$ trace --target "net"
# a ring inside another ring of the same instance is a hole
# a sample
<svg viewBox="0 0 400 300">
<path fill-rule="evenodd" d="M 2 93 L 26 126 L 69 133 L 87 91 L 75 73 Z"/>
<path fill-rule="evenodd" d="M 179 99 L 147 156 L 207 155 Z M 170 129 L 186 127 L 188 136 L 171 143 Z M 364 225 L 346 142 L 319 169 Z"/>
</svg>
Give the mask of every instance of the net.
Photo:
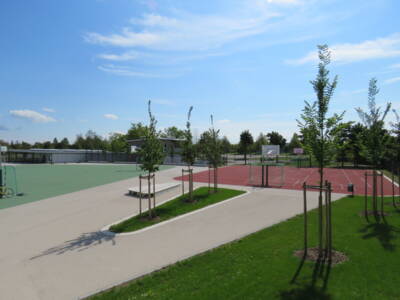
<svg viewBox="0 0 400 300">
<path fill-rule="evenodd" d="M 15 166 L 7 165 L 3 165 L 2 170 L 3 168 L 3 185 L 7 187 L 8 188 L 12 189 L 13 193 L 12 192 L 12 197 L 14 197 L 19 193 L 17 183 L 16 170 Z"/>
</svg>

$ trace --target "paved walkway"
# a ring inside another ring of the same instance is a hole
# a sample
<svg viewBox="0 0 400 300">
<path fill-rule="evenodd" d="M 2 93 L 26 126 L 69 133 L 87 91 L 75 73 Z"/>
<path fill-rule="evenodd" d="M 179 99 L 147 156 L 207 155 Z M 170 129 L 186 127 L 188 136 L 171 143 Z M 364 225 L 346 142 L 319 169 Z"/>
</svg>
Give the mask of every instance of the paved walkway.
<svg viewBox="0 0 400 300">
<path fill-rule="evenodd" d="M 242 197 L 202 211 L 144 232 L 128 236 L 109 236 L 98 231 L 104 226 L 138 211 L 137 199 L 125 195 L 128 187 L 137 184 L 134 178 L 11 208 L 0 210 L 0 239 L 2 243 L 0 250 L 0 299 L 76 299 L 147 273 L 241 237 L 291 217 L 302 211 L 302 200 L 300 191 L 287 190 L 242 188 L 252 192 Z M 179 175 L 181 168 L 178 167 L 160 172 L 157 176 L 159 183 L 171 182 L 172 178 Z M 181 192 L 178 188 L 161 194 L 156 200 L 163 201 Z M 316 194 L 312 192 L 310 209 L 316 206 Z M 341 196 L 334 194 L 332 198 L 337 199 Z"/>
</svg>

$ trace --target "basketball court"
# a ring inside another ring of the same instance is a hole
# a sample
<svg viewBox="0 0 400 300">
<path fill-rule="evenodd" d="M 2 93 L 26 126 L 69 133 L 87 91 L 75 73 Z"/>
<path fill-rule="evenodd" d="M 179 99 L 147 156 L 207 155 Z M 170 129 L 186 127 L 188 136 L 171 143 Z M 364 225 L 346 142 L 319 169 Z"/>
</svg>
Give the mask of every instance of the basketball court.
<svg viewBox="0 0 400 300">
<path fill-rule="evenodd" d="M 270 188 L 278 188 L 294 190 L 301 190 L 304 181 L 309 185 L 317 185 L 319 180 L 319 175 L 318 168 L 300 168 L 285 166 L 279 167 L 271 165 L 268 169 L 268 184 Z M 351 194 L 347 189 L 349 184 L 354 184 L 354 194 L 365 195 L 365 172 L 371 173 L 371 170 L 348 169 L 324 168 L 324 178 L 332 183 L 333 191 L 336 193 Z M 247 166 L 241 165 L 239 166 L 232 166 L 222 167 L 218 169 L 218 183 L 223 184 L 247 186 L 261 186 L 262 166 Z M 205 183 L 209 182 L 209 171 L 205 171 L 193 174 L 194 181 Z M 383 193 L 388 196 L 392 194 L 392 182 L 384 176 L 383 181 Z M 371 176 L 368 176 L 367 193 L 371 195 L 372 189 Z M 175 180 L 182 180 L 183 177 L 176 177 Z M 185 175 L 183 178 L 186 182 L 189 179 Z M 211 171 L 211 183 L 213 179 Z"/>
</svg>

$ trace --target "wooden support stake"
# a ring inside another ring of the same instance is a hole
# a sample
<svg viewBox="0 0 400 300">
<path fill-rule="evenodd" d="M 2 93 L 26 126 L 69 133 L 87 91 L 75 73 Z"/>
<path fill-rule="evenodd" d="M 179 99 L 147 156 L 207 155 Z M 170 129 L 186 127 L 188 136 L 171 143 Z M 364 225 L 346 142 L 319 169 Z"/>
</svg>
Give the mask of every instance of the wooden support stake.
<svg viewBox="0 0 400 300">
<path fill-rule="evenodd" d="M 153 207 L 155 210 L 156 203 L 156 199 L 155 184 L 155 174 L 153 174 Z"/>
<path fill-rule="evenodd" d="M 304 181 L 303 186 L 303 195 L 304 213 L 304 254 L 305 258 L 307 255 L 308 244 L 308 240 L 307 221 L 307 197 L 306 188 L 306 184 Z"/>
<path fill-rule="evenodd" d="M 365 197 L 364 201 L 365 199 L 364 207 L 365 215 L 368 221 L 368 193 L 367 189 L 368 183 L 368 176 L 366 171 L 365 174 Z"/>
<path fill-rule="evenodd" d="M 383 217 L 384 207 L 384 196 L 383 181 L 383 174 L 381 171 L 380 175 L 381 179 L 381 213 Z"/>
<path fill-rule="evenodd" d="M 139 177 L 139 216 L 141 216 L 142 212 L 142 185 L 141 174 Z"/>
</svg>

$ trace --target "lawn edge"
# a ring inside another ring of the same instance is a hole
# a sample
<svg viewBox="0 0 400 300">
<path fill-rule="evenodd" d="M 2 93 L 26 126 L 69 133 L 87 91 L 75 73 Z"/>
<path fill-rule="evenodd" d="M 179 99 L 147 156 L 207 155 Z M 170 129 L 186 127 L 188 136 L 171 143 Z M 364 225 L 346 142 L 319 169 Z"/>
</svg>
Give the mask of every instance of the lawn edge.
<svg viewBox="0 0 400 300">
<path fill-rule="evenodd" d="M 141 233 L 154 228 L 173 222 L 177 220 L 203 211 L 207 209 L 215 207 L 236 199 L 242 197 L 251 193 L 252 192 L 244 189 L 244 193 L 234 197 L 226 199 L 221 201 L 204 207 L 184 214 L 175 217 L 141 229 L 136 230 L 131 232 L 117 233 L 110 231 L 109 228 L 114 225 L 122 222 L 133 217 L 138 215 L 137 213 L 126 217 L 103 227 L 100 231 L 104 234 L 112 236 L 127 236 Z M 157 206 L 161 205 L 169 201 L 176 199 L 180 195 L 176 195 L 168 199 L 157 204 Z M 238 191 L 243 191 L 242 189 Z"/>
<path fill-rule="evenodd" d="M 121 287 L 132 282 L 139 280 L 145 277 L 155 273 L 159 272 L 176 264 L 190 259 L 196 256 L 203 255 L 210 252 L 229 244 L 237 242 L 251 235 L 256 234 L 261 231 L 272 227 L 282 223 L 290 220 L 298 216 L 302 215 L 302 213 L 294 215 L 291 217 L 280 220 L 277 222 L 268 226 L 255 231 L 251 231 L 243 234 L 235 239 L 228 241 L 223 241 L 219 242 L 216 246 L 206 249 L 202 249 L 198 252 L 194 254 L 188 255 L 174 262 L 158 268 L 149 272 L 145 272 L 141 274 L 131 278 L 122 280 L 116 283 L 111 284 L 106 287 L 97 290 L 78 297 L 78 300 L 86 300 L 101 293 L 105 293 L 115 288 Z M 247 190 L 246 193 L 220 202 L 215 204 L 219 204 L 245 195 L 252 192 Z M 335 202 L 344 199 L 350 196 L 346 194 L 341 194 L 340 193 L 341 197 L 333 201 Z M 169 220 L 165 221 L 166 222 L 182 217 L 195 212 L 199 211 L 201 209 L 185 214 Z M 318 210 L 318 207 L 313 209 L 308 209 L 307 213 Z M 151 226 L 154 226 L 160 224 L 164 222 L 162 222 Z M 203 209 L 208 207 L 204 207 Z"/>
</svg>

